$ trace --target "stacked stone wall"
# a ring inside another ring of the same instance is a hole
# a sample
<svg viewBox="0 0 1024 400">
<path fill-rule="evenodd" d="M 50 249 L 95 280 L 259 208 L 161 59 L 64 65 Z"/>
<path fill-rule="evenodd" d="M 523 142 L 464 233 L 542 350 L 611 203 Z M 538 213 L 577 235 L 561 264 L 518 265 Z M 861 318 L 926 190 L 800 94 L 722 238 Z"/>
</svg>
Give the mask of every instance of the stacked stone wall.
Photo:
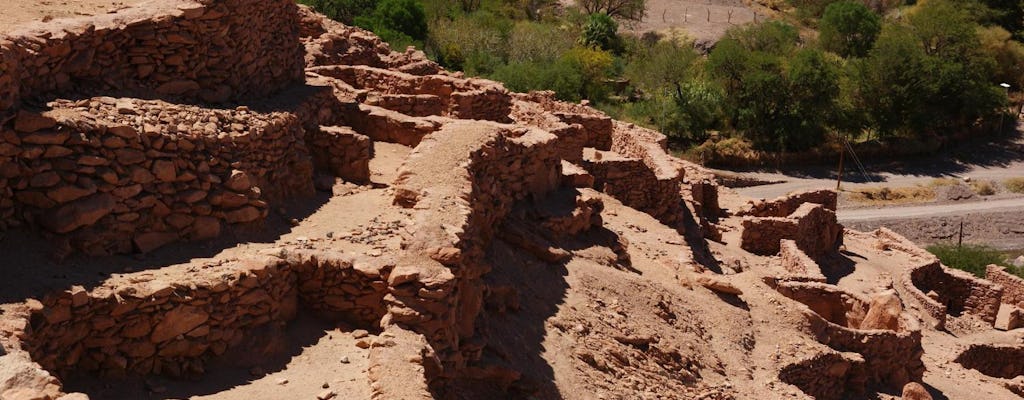
<svg viewBox="0 0 1024 400">
<path fill-rule="evenodd" d="M 912 299 L 923 307 L 925 312 L 931 317 L 935 329 L 945 329 L 946 314 L 957 316 L 966 313 L 978 315 L 983 320 L 989 323 L 994 323 L 999 310 L 999 305 L 1002 294 L 1002 286 L 983 279 L 977 278 L 966 272 L 948 269 L 937 261 L 933 261 L 905 269 L 896 280 L 896 289 L 904 299 Z"/>
<path fill-rule="evenodd" d="M 469 360 L 479 359 L 482 348 L 478 345 L 468 345 L 475 334 L 476 319 L 483 306 L 484 283 L 480 277 L 490 269 L 483 261 L 486 248 L 494 234 L 494 230 L 510 211 L 515 202 L 530 196 L 537 198 L 556 188 L 561 177 L 556 137 L 544 131 L 511 129 L 480 122 L 454 121 L 426 139 L 408 159 L 396 184 L 396 203 L 419 211 L 414 215 L 415 225 L 402 247 L 409 251 L 398 263 L 389 279 L 390 293 L 385 298 L 390 310 L 384 321 L 402 325 L 424 334 L 442 361 L 444 374 L 454 374 Z M 469 152 L 468 164 L 457 154 Z"/>
<path fill-rule="evenodd" d="M 314 166 L 321 170 L 330 171 L 333 175 L 351 182 L 364 183 L 369 181 L 370 177 L 369 162 L 372 157 L 373 149 L 373 144 L 369 137 L 359 134 L 347 127 L 321 127 L 307 135 L 307 142 L 313 158 Z"/>
<path fill-rule="evenodd" d="M 821 282 L 825 282 L 826 278 L 823 274 L 819 265 L 798 247 L 795 241 L 787 239 L 780 240 L 780 255 L 781 265 L 783 269 L 787 273 L 784 278 L 788 280 L 801 280 Z"/>
<path fill-rule="evenodd" d="M 736 215 L 746 216 L 746 215 L 758 217 L 785 217 L 792 214 L 805 203 L 821 204 L 827 209 L 834 212 L 836 209 L 838 196 L 836 191 L 829 190 L 814 190 L 794 193 L 768 201 L 763 200 L 756 202 L 751 202 L 746 205 L 744 209 L 740 210 Z"/>
<path fill-rule="evenodd" d="M 680 191 L 683 177 L 681 165 L 665 152 L 666 137 L 659 133 L 630 124 L 614 121 L 611 142 L 611 150 L 620 155 L 641 160 L 645 167 L 646 172 L 624 175 L 616 179 L 608 178 L 619 194 L 614 196 L 627 205 L 651 215 L 666 225 L 675 226 L 682 221 L 685 209 Z M 649 179 L 652 174 L 655 180 Z"/>
<path fill-rule="evenodd" d="M 805 203 L 787 217 L 761 217 L 745 216 L 742 221 L 741 248 L 759 255 L 774 255 L 780 252 L 780 242 L 785 239 L 793 240 L 799 249 L 813 259 L 818 259 L 836 251 L 842 243 L 842 235 L 843 227 L 837 223 L 837 219 L 835 213 L 827 209 L 823 205 L 812 203 Z"/>
<path fill-rule="evenodd" d="M 805 393 L 815 399 L 824 400 L 834 400 L 843 399 L 847 393 L 862 393 L 867 379 L 865 372 L 864 360 L 856 354 L 830 351 L 820 353 L 801 361 L 786 366 L 779 372 L 779 379 L 784 382 L 798 387 Z"/>
<path fill-rule="evenodd" d="M 460 119 L 486 120 L 501 122 L 510 122 L 509 116 L 512 105 L 511 95 L 501 85 L 491 81 L 472 79 L 462 79 L 445 75 L 430 75 L 422 76 L 361 65 L 334 65 L 310 68 L 310 72 L 342 80 L 357 90 L 370 90 L 385 95 L 404 95 L 433 96 L 441 103 L 440 107 L 435 104 L 428 109 L 442 110 L 442 115 Z M 400 108 L 394 110 L 410 115 L 425 114 L 428 108 L 416 109 L 414 104 L 411 114 L 407 102 L 384 102 L 382 106 L 394 104 Z"/>
<path fill-rule="evenodd" d="M 303 49 L 300 43 L 298 9 L 294 2 L 283 0 L 204 0 L 200 2 L 183 1 L 153 2 L 116 13 L 88 18 L 56 21 L 45 26 L 28 25 L 0 39 L 0 64 L 6 78 L 0 79 L 0 115 L 17 105 L 19 101 L 61 95 L 98 92 L 128 94 L 138 97 L 166 97 L 209 102 L 239 101 L 272 93 L 290 84 L 301 81 L 303 74 Z"/>
<path fill-rule="evenodd" d="M 5 130 L 0 137 L 0 194 L 0 213 L 17 221 L 34 222 L 53 233 L 70 236 L 72 244 L 90 254 L 125 253 L 137 249 L 145 252 L 178 239 L 207 239 L 218 235 L 222 223 L 245 223 L 260 220 L 267 215 L 270 202 L 312 194 L 312 166 L 304 140 L 305 133 L 294 115 L 286 113 L 256 113 L 243 108 L 214 110 L 162 102 L 101 97 L 76 101 L 54 101 L 52 110 L 42 115 L 20 112 L 12 130 Z"/>
<path fill-rule="evenodd" d="M 1024 303 L 1024 279 L 1006 272 L 1006 268 L 996 265 L 990 265 L 986 267 L 986 279 L 996 284 L 1000 285 L 1004 288 L 1001 298 L 1001 303 L 1018 306 Z"/>
<path fill-rule="evenodd" d="M 818 341 L 838 351 L 858 353 L 864 358 L 864 373 L 868 383 L 896 389 L 911 381 L 920 381 L 925 369 L 922 361 L 921 332 L 919 326 L 905 315 L 901 315 L 898 330 L 875 329 L 869 330 L 860 329 L 861 323 L 868 312 L 870 302 L 835 286 L 814 282 L 780 282 L 776 288 L 782 294 L 806 305 L 810 312 L 804 313 L 811 319 L 811 329 Z"/>
<path fill-rule="evenodd" d="M 1005 345 L 996 345 L 974 344 L 960 354 L 955 361 L 967 368 L 974 369 L 988 376 L 1007 379 L 1013 379 L 1024 374 L 1024 347 Z"/>
<path fill-rule="evenodd" d="M 252 345 L 254 340 L 280 334 L 280 327 L 295 316 L 300 304 L 331 320 L 341 320 L 374 330 L 384 314 L 383 300 L 390 266 L 386 264 L 369 264 L 340 253 L 277 249 L 276 254 L 244 259 L 211 261 L 208 265 L 185 265 L 166 268 L 157 273 L 128 274 L 114 279 L 91 291 L 77 287 L 46 297 L 40 302 L 30 302 L 26 328 L 21 334 L 20 346 L 42 367 L 61 376 L 74 372 L 96 372 L 111 376 L 160 374 L 174 376 L 201 374 L 208 359 L 224 355 L 232 348 Z"/>
</svg>

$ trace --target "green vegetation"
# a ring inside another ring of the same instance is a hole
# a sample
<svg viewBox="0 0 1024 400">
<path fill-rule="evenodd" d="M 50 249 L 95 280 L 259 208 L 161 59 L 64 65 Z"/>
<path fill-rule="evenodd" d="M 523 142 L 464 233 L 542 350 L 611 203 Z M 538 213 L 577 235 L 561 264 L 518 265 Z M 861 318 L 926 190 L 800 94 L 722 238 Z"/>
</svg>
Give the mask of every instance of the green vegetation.
<svg viewBox="0 0 1024 400">
<path fill-rule="evenodd" d="M 820 40 L 823 48 L 836 53 L 844 57 L 863 57 L 872 47 L 882 27 L 881 18 L 862 4 L 850 1 L 840 1 L 828 5 L 820 22 Z"/>
<path fill-rule="evenodd" d="M 1022 271 L 1009 265 L 1006 261 L 1006 255 L 999 250 L 984 246 L 966 244 L 962 246 L 958 246 L 951 244 L 938 244 L 926 247 L 926 249 L 940 259 L 943 264 L 953 268 L 959 269 L 973 274 L 980 277 L 984 277 L 986 266 L 993 264 L 1000 265 L 1008 268 L 1006 271 L 1018 276 L 1022 276 Z"/>
<path fill-rule="evenodd" d="M 935 149 L 996 131 L 1010 101 L 999 83 L 1008 82 L 1017 90 L 1024 85 L 1024 53 L 1021 0 L 787 0 L 793 11 L 777 20 L 733 27 L 708 55 L 698 54 L 687 38 L 649 34 L 637 38 L 619 28 L 642 20 L 645 0 L 576 0 L 575 6 L 564 6 L 554 0 L 301 0 L 339 20 L 373 30 L 398 50 L 414 44 L 446 68 L 504 82 L 511 91 L 552 90 L 563 101 L 587 100 L 610 115 L 663 131 L 676 149 L 722 150 L 741 158 L 766 152 L 795 152 L 838 148 L 841 137 L 857 142 L 874 141 L 880 147 Z"/>
</svg>

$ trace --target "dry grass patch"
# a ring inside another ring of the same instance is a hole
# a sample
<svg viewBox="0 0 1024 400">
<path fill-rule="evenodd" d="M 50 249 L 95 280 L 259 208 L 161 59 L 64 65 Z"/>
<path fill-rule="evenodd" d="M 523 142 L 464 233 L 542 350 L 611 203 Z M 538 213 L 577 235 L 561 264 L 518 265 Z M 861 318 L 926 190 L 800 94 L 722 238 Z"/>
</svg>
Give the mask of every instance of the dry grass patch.
<svg viewBox="0 0 1024 400">
<path fill-rule="evenodd" d="M 929 182 L 928 186 L 933 187 L 941 187 L 954 186 L 960 184 L 960 179 L 954 178 L 935 178 Z"/>
<path fill-rule="evenodd" d="M 933 188 L 925 186 L 913 186 L 909 187 L 892 188 L 884 187 L 859 189 L 850 194 L 851 199 L 858 202 L 870 204 L 894 204 L 917 203 L 932 201 L 936 199 L 936 193 Z"/>
<path fill-rule="evenodd" d="M 996 194 L 997 191 L 995 182 L 991 181 L 973 181 L 970 185 L 975 193 L 981 196 L 988 196 Z"/>
<path fill-rule="evenodd" d="M 1004 187 L 1009 191 L 1015 193 L 1024 193 L 1024 177 L 1008 178 L 1003 183 Z"/>
</svg>

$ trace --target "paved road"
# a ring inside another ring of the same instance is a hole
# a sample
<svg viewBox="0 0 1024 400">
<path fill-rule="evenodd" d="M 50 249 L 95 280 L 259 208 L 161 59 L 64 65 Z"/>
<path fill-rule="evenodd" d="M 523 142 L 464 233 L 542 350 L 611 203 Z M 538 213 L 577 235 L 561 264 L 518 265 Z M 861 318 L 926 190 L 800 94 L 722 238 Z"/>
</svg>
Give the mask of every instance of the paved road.
<svg viewBox="0 0 1024 400">
<path fill-rule="evenodd" d="M 878 219 L 915 218 L 950 215 L 962 215 L 974 213 L 985 213 L 1007 211 L 1019 211 L 1024 213 L 1024 197 L 985 201 L 978 201 L 949 204 L 935 205 L 901 206 L 895 206 L 880 208 L 839 209 L 837 216 L 840 222 L 873 220 Z"/>
</svg>

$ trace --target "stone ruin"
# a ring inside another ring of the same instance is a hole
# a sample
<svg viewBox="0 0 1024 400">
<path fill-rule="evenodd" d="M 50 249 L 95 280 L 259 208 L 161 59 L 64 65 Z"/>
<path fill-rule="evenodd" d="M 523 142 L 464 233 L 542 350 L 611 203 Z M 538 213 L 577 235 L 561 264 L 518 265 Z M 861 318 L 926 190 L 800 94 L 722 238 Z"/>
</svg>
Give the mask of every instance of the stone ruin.
<svg viewBox="0 0 1024 400">
<path fill-rule="evenodd" d="M 38 379 L 13 389 L 59 398 L 59 377 L 88 370 L 110 376 L 143 375 L 197 376 L 204 373 L 206 361 L 246 346 L 251 334 L 278 330 L 302 309 L 396 337 L 422 337 L 399 345 L 370 343 L 372 360 L 392 360 L 372 355 L 419 347 L 419 363 L 369 367 L 375 398 L 393 398 L 385 381 L 397 370 L 410 370 L 420 381 L 401 382 L 428 392 L 461 373 L 479 355 L 474 324 L 483 304 L 484 249 L 517 202 L 546 195 L 564 186 L 593 187 L 682 230 L 684 163 L 666 155 L 664 135 L 612 119 L 590 108 L 555 101 L 551 93 L 512 94 L 496 83 L 445 72 L 418 52 L 394 53 L 370 33 L 333 22 L 287 0 L 186 0 L 148 3 L 107 15 L 25 27 L 0 40 L 0 229 L 35 229 L 63 249 L 58 256 L 147 253 L 176 242 L 212 239 L 236 228 L 260 224 L 280 205 L 314 195 L 320 175 L 367 183 L 376 141 L 415 146 L 394 185 L 394 203 L 408 211 L 411 224 L 396 254 L 379 258 L 328 250 L 280 248 L 252 256 L 170 266 L 157 273 L 128 274 L 90 289 L 77 286 L 21 305 L 3 315 L 5 361 Z M 585 216 L 550 221 L 571 234 L 600 221 L 600 203 L 581 199 Z M 574 185 L 562 166 L 584 178 L 587 185 Z M 165 275 L 183 271 L 188 280 L 172 280 Z"/>
<path fill-rule="evenodd" d="M 371 164 L 381 142 L 411 147 L 387 193 L 402 224 L 383 233 L 399 239 L 376 247 L 334 248 L 313 243 L 277 244 L 253 254 L 235 254 L 114 276 L 93 287 L 75 286 L 5 307 L 0 319 L 0 398 L 70 399 L 61 383 L 69 375 L 201 377 L 211 361 L 256 348 L 283 330 L 302 311 L 375 333 L 357 344 L 369 352 L 367 375 L 374 399 L 433 398 L 459 378 L 490 379 L 507 388 L 519 374 L 480 366 L 487 338 L 481 335 L 482 314 L 517 309 L 516 288 L 486 284 L 488 247 L 496 238 L 555 265 L 574 255 L 552 243 L 589 232 L 607 242 L 609 265 L 629 267 L 628 240 L 614 232 L 596 232 L 609 199 L 646 214 L 687 237 L 723 241 L 727 218 L 739 218 L 739 248 L 764 260 L 765 281 L 805 318 L 800 331 L 809 338 L 807 352 L 779 361 L 778 379 L 820 399 L 896 388 L 922 379 L 922 331 L 946 328 L 946 319 L 969 314 L 1004 330 L 1020 326 L 1023 281 L 991 267 L 987 281 L 952 271 L 902 237 L 884 229 L 871 234 L 881 251 L 902 252 L 916 261 L 893 278 L 894 292 L 882 291 L 869 298 L 831 283 L 823 267 L 839 258 L 845 230 L 836 220 L 836 192 L 818 190 L 751 204 L 733 213 L 719 204 L 718 185 L 709 171 L 667 155 L 665 135 L 613 119 L 587 106 L 556 101 L 551 92 L 511 93 L 497 83 L 445 71 L 416 50 L 396 53 L 369 32 L 335 23 L 289 0 L 157 0 L 106 15 L 25 26 L 0 38 L 0 230 L 32 231 L 55 245 L 55 257 L 143 254 L 188 241 L 203 241 L 262 226 L 280 208 L 333 188 L 336 180 L 373 186 Z M 1020 373 L 985 366 L 987 347 L 964 352 L 957 362 L 999 378 Z M 704 275 L 696 281 L 729 299 L 746 294 L 722 278 Z M 693 255 L 689 267 L 675 265 L 676 277 L 704 270 Z M 615 339 L 642 350 L 655 340 Z M 361 244 L 383 240 L 364 231 Z"/>
<path fill-rule="evenodd" d="M 744 217 L 742 223 L 742 248 L 755 254 L 768 255 L 780 254 L 781 249 L 780 244 L 783 239 L 793 240 L 801 251 L 815 259 L 819 259 L 835 252 L 842 243 L 843 226 L 839 225 L 835 214 L 837 194 L 833 191 L 812 191 L 783 197 L 770 202 L 750 203 L 746 209 L 740 210 L 737 214 Z"/>
</svg>

